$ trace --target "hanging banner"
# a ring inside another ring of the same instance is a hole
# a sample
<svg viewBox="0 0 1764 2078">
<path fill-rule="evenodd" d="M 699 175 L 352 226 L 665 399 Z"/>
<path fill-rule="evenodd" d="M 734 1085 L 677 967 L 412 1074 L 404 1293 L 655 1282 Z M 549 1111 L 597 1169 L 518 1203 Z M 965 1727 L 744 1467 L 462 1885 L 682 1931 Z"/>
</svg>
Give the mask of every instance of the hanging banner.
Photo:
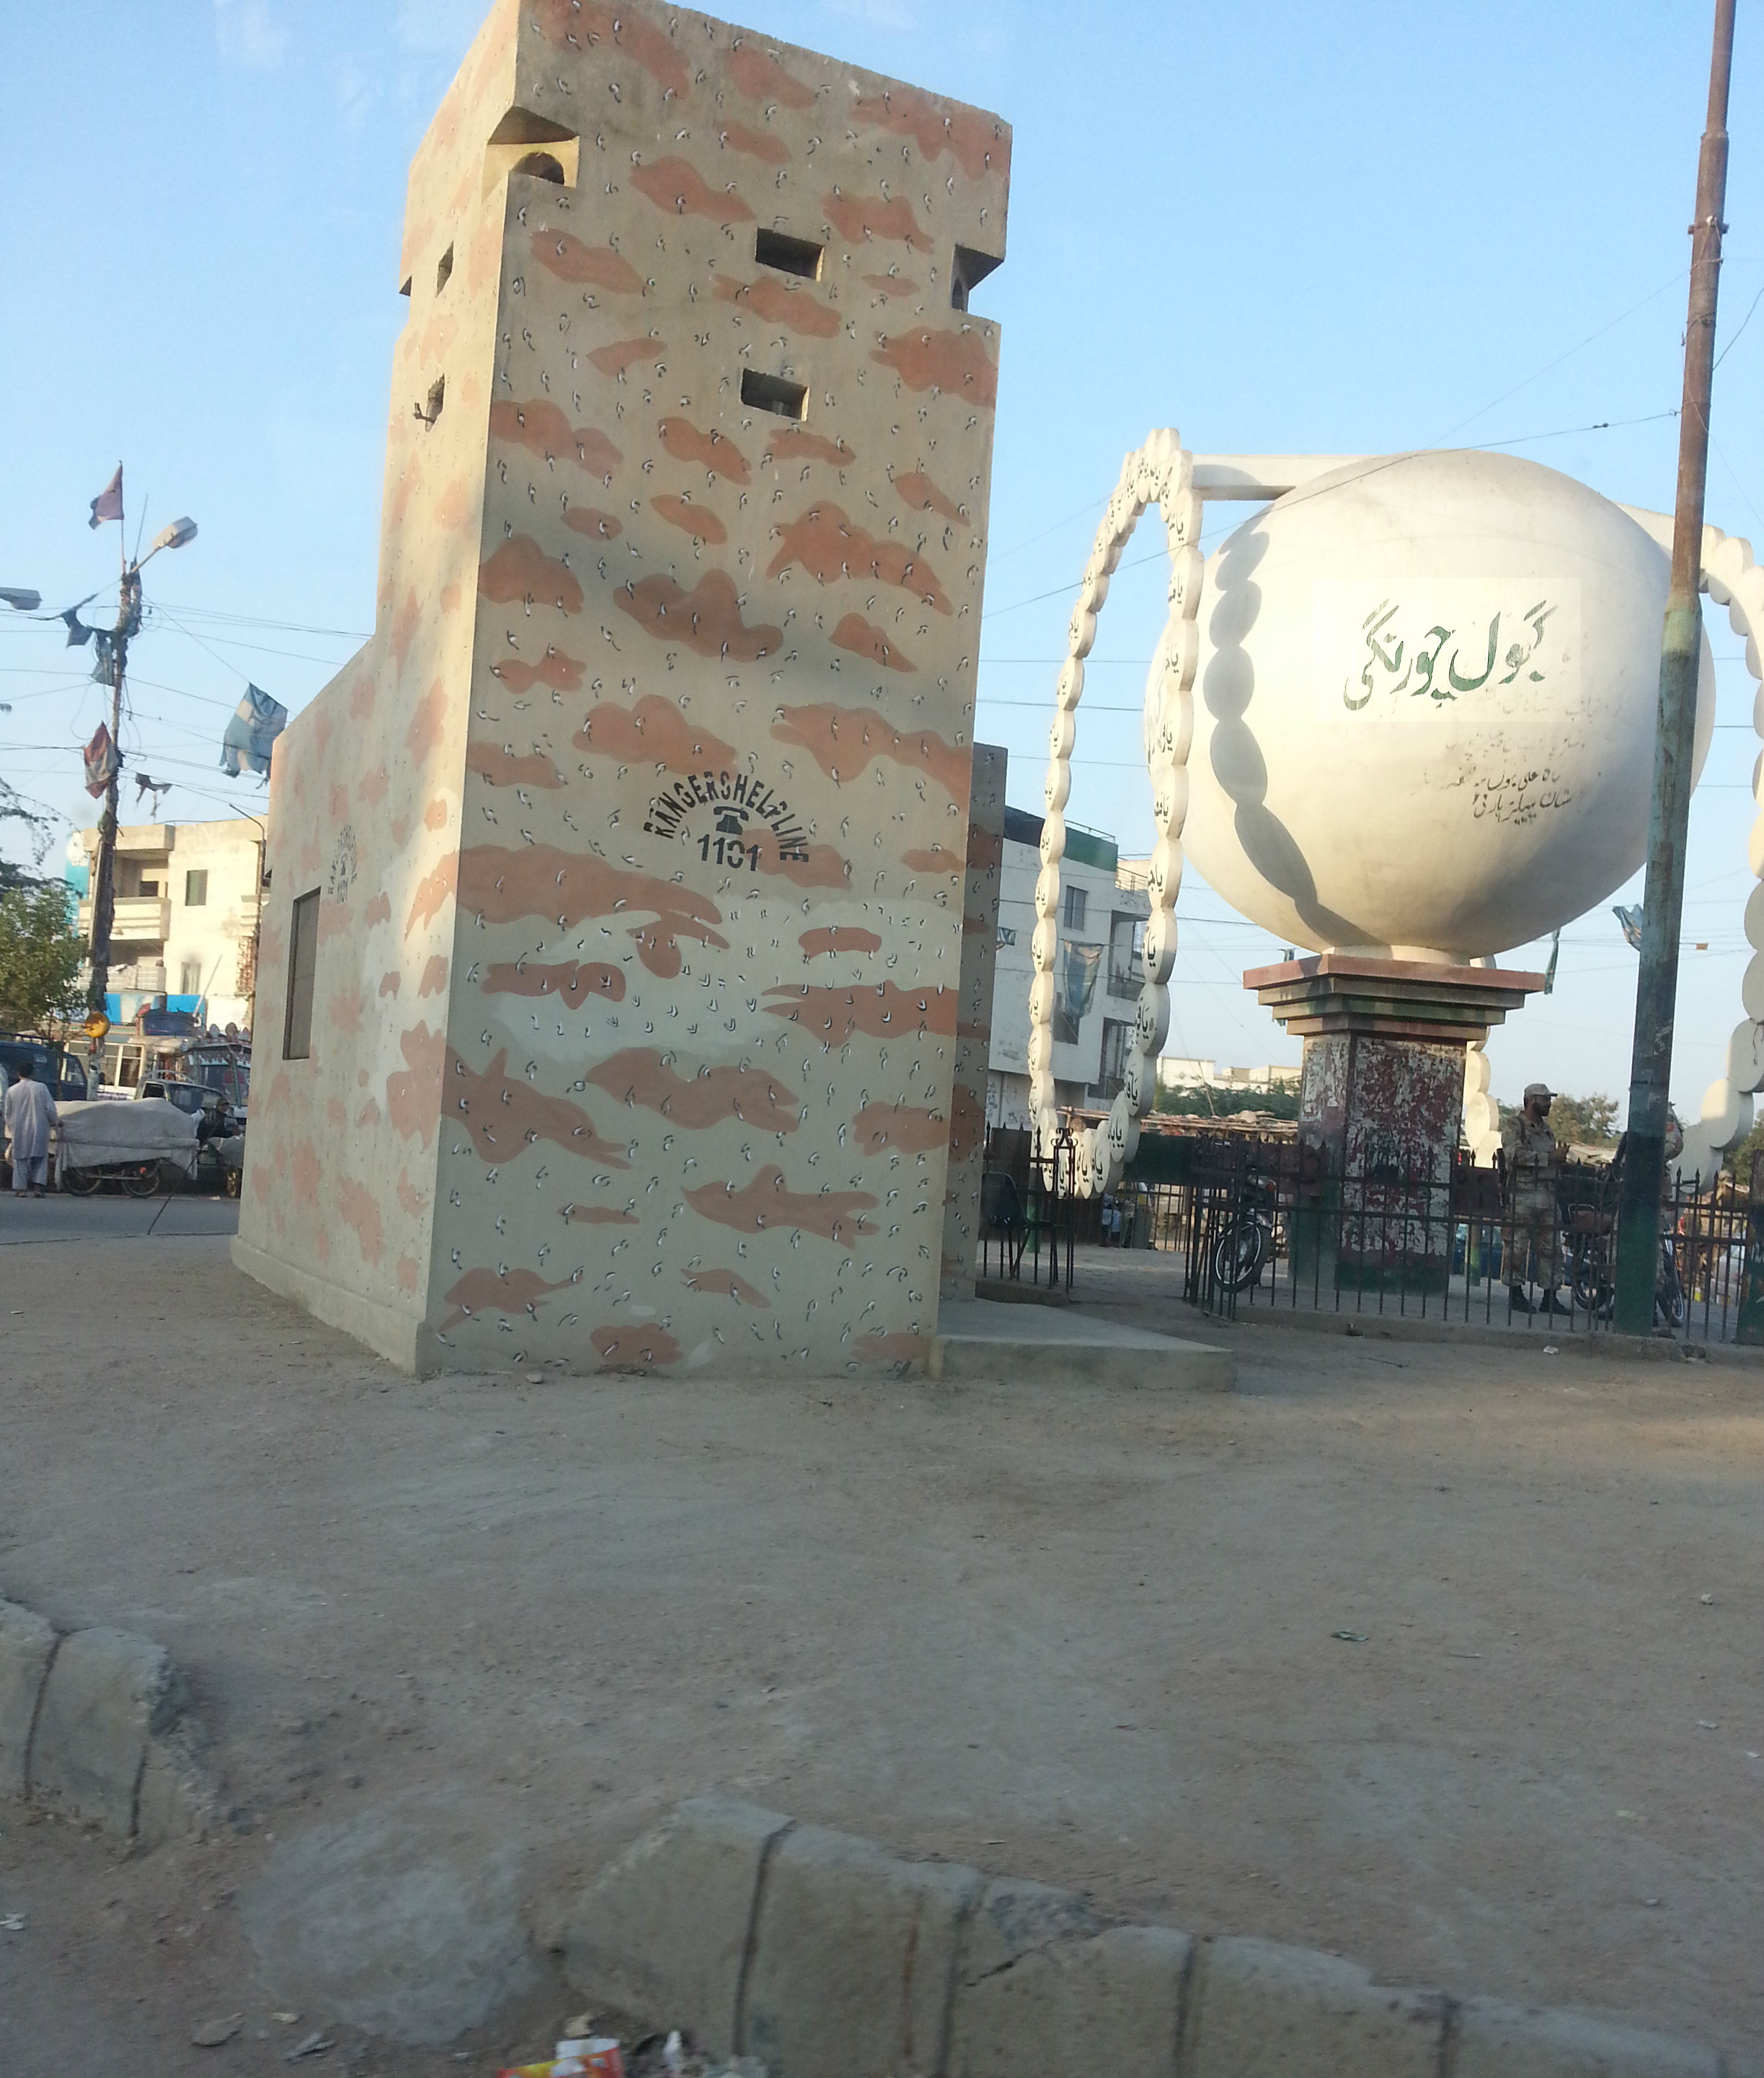
<svg viewBox="0 0 1764 2078">
<path fill-rule="evenodd" d="M 286 726 L 289 716 L 286 707 L 256 686 L 249 684 L 223 734 L 220 766 L 230 777 L 240 776 L 242 765 L 265 777 L 270 771 L 273 742 Z"/>
<path fill-rule="evenodd" d="M 115 775 L 121 770 L 122 761 L 106 724 L 101 723 L 84 753 L 86 791 L 95 799 L 102 795 Z"/>
</svg>

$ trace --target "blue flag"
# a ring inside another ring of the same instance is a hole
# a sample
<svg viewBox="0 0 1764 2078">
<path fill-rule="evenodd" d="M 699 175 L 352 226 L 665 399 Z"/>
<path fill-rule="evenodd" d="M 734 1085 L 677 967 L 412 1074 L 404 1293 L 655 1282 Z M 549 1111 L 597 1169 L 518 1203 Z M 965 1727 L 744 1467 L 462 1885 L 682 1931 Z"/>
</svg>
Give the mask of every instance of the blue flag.
<svg viewBox="0 0 1764 2078">
<path fill-rule="evenodd" d="M 249 684 L 223 734 L 220 766 L 227 776 L 240 777 L 242 764 L 257 774 L 267 776 L 270 770 L 273 743 L 289 720 L 286 708 L 255 686 Z"/>
</svg>

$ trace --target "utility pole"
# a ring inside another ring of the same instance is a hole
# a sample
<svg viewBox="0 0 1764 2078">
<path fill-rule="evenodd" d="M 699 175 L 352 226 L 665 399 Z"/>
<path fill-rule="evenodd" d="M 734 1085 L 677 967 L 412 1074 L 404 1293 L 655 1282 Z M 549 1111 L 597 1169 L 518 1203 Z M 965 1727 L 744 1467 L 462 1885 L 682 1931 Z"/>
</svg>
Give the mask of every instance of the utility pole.
<svg viewBox="0 0 1764 2078">
<path fill-rule="evenodd" d="M 109 726 L 113 765 L 106 788 L 92 891 L 92 919 L 86 1030 L 95 1053 L 109 1025 L 106 1010 L 115 906 L 115 857 L 118 831 L 122 707 L 129 641 L 140 629 L 142 617 L 141 569 L 162 549 L 181 548 L 196 536 L 196 523 L 186 517 L 174 520 L 156 536 L 145 557 L 131 557 L 127 553 L 120 464 L 115 478 L 102 498 L 93 501 L 93 527 L 113 519 L 119 524 L 120 575 L 117 617 L 107 643 L 111 705 Z"/>
<path fill-rule="evenodd" d="M 1619 1216 L 1614 1325 L 1623 1332 L 1645 1334 L 1652 1329 L 1674 1017 L 1702 623 L 1699 594 L 1716 324 L 1729 145 L 1726 126 L 1736 0 L 1716 0 L 1707 120 L 1700 148 L 1692 248 L 1670 583 L 1665 616 L 1626 1145 Z"/>
<path fill-rule="evenodd" d="M 89 1019 L 105 1017 L 111 945 L 115 910 L 115 853 L 118 828 L 122 700 L 128 641 L 140 626 L 141 590 L 139 565 L 131 564 L 126 551 L 126 534 L 119 524 L 123 544 L 117 619 L 111 638 L 111 666 L 112 697 L 110 728 L 115 766 L 110 774 L 98 832 L 98 849 L 94 882 L 90 973 L 87 1002 Z"/>
</svg>

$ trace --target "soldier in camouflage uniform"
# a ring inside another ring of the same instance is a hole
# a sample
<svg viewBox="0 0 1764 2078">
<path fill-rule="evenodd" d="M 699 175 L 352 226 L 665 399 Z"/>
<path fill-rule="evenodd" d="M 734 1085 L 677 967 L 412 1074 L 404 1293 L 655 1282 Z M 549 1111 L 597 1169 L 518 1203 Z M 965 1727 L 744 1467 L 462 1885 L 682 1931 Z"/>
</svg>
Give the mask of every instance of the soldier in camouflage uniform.
<svg viewBox="0 0 1764 2078">
<path fill-rule="evenodd" d="M 1524 1283 L 1528 1253 L 1536 1252 L 1538 1280 L 1545 1287 L 1545 1311 L 1553 1314 L 1569 1315 L 1572 1308 L 1557 1296 L 1562 1274 L 1557 1183 L 1566 1149 L 1553 1138 L 1546 1123 L 1553 1095 L 1545 1085 L 1534 1083 L 1526 1087 L 1522 1112 L 1504 1122 L 1502 1133 L 1506 1212 L 1503 1253 L 1513 1309 L 1528 1314 L 1533 1311 Z"/>
</svg>

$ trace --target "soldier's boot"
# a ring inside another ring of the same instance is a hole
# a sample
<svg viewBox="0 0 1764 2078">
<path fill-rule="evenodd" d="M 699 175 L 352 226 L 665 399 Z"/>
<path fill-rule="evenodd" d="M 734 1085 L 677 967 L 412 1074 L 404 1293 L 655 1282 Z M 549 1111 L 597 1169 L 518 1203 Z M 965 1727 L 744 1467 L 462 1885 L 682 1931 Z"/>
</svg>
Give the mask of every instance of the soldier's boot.
<svg viewBox="0 0 1764 2078">
<path fill-rule="evenodd" d="M 1564 1303 L 1558 1287 L 1552 1287 L 1546 1294 L 1544 1309 L 1549 1315 L 1562 1317 L 1571 1317 L 1573 1310 L 1571 1303 Z"/>
<path fill-rule="evenodd" d="M 1523 1285 L 1515 1283 L 1508 1285 L 1512 1311 L 1529 1316 L 1534 1309 Z"/>
</svg>

